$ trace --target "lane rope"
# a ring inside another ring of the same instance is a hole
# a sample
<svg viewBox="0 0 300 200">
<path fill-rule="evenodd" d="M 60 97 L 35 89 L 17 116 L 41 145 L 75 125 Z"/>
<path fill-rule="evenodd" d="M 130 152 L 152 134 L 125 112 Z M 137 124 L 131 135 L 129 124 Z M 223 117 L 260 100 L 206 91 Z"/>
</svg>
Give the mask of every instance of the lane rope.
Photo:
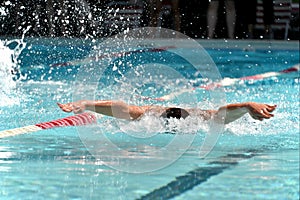
<svg viewBox="0 0 300 200">
<path fill-rule="evenodd" d="M 282 70 L 278 72 L 268 72 L 260 74 L 238 78 L 225 78 L 223 79 L 219 82 L 211 83 L 207 85 L 199 86 L 198 88 L 201 88 L 207 90 L 212 90 L 216 88 L 221 87 L 231 86 L 241 81 L 257 80 L 261 80 L 267 78 L 280 76 L 291 73 L 298 72 L 299 72 L 300 64 L 297 64 L 292 67 Z M 193 91 L 193 90 L 197 89 L 197 86 L 196 88 L 192 88 L 180 90 L 176 92 L 157 98 L 147 98 L 150 99 L 160 101 L 165 101 L 174 99 L 175 97 L 184 93 Z M 146 98 L 148 97 L 143 97 Z"/>
<path fill-rule="evenodd" d="M 42 130 L 50 129 L 55 128 L 71 126 L 80 126 L 92 124 L 97 122 L 97 119 L 95 115 L 91 113 L 87 112 L 83 113 L 72 116 L 67 117 L 50 121 L 48 122 L 44 122 L 33 125 L 26 126 L 7 130 L 1 131 L 0 132 L 0 138 L 5 138 L 18 135 L 34 132 Z"/>
</svg>

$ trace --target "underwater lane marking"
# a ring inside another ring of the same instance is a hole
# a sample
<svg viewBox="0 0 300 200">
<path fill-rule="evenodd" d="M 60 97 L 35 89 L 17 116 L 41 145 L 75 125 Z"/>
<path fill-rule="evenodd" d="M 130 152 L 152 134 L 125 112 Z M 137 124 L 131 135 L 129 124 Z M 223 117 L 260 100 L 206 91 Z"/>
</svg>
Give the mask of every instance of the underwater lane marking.
<svg viewBox="0 0 300 200">
<path fill-rule="evenodd" d="M 292 67 L 282 70 L 278 72 L 268 72 L 260 74 L 238 78 L 225 78 L 219 82 L 212 83 L 207 85 L 200 86 L 198 87 L 207 90 L 212 90 L 216 88 L 221 87 L 231 86 L 241 81 L 252 80 L 261 80 L 267 78 L 281 76 L 289 73 L 298 72 L 300 67 L 300 65 L 298 64 Z M 161 97 L 155 98 L 146 97 L 149 99 L 160 101 L 164 101 L 173 99 L 177 96 L 187 92 L 190 92 L 198 88 L 192 88 L 190 89 L 184 89 L 174 93 L 172 93 Z M 144 97 L 142 98 L 147 98 L 145 97 Z"/>
<path fill-rule="evenodd" d="M 251 153 L 245 154 L 228 154 L 224 156 L 219 157 L 217 160 L 209 162 L 208 164 L 215 165 L 210 167 L 199 167 L 186 173 L 185 175 L 175 177 L 175 180 L 170 182 L 163 186 L 137 199 L 138 200 L 144 200 L 161 199 L 165 200 L 173 198 L 182 194 L 192 189 L 197 186 L 206 181 L 213 176 L 215 176 L 223 172 L 224 170 L 229 169 L 239 164 L 239 162 L 253 157 L 257 154 Z"/>
<path fill-rule="evenodd" d="M 61 127 L 74 126 L 81 126 L 96 123 L 97 120 L 95 116 L 91 113 L 86 112 L 86 113 L 79 114 L 59 119 L 41 123 L 33 125 L 26 126 L 18 128 L 1 131 L 0 132 L 0 138 L 5 138 L 9 137 L 38 131 L 48 129 Z"/>
<path fill-rule="evenodd" d="M 90 57 L 84 59 L 76 60 L 60 63 L 52 64 L 51 67 L 56 67 L 73 66 L 77 66 L 89 63 L 91 61 L 104 58 L 113 57 L 123 57 L 123 56 L 137 53 L 154 52 L 158 52 L 167 51 L 168 49 L 172 49 L 177 48 L 174 46 L 161 46 L 163 47 L 153 48 L 147 48 L 135 50 L 134 51 L 118 52 L 114 53 L 106 54 L 100 56 Z"/>
</svg>

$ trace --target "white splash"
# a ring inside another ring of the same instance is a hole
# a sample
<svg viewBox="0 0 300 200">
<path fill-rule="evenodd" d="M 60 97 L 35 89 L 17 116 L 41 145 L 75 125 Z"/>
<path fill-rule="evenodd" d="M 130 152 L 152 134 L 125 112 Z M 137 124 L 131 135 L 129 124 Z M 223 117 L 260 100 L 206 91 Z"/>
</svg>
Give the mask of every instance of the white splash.
<svg viewBox="0 0 300 200">
<path fill-rule="evenodd" d="M 20 39 L 18 39 L 7 41 L 2 41 L 0 40 L 0 79 L 0 106 L 8 106 L 12 105 L 17 104 L 19 103 L 19 99 L 16 97 L 15 92 L 16 87 L 17 87 L 14 74 L 19 70 L 18 62 L 18 58 L 22 51 L 25 47 L 26 45 L 24 41 L 23 40 L 24 38 Z M 14 48 L 10 48 L 10 46 L 14 46 Z"/>
<path fill-rule="evenodd" d="M 171 118 L 167 120 L 167 121 L 161 118 L 155 116 L 145 115 L 139 120 L 134 121 L 120 120 L 107 120 L 107 118 L 102 119 L 100 124 L 106 124 L 101 126 L 104 130 L 104 132 L 117 133 L 123 132 L 136 138 L 148 138 L 156 135 L 162 133 L 184 134 L 188 134 L 207 133 L 209 129 L 209 123 L 198 117 L 188 117 L 185 119 L 176 119 Z"/>
</svg>

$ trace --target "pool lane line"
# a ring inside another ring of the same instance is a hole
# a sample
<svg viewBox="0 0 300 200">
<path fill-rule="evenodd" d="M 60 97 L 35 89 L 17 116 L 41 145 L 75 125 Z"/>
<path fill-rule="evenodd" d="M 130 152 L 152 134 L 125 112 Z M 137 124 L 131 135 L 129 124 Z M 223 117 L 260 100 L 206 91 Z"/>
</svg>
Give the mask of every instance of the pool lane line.
<svg viewBox="0 0 300 200">
<path fill-rule="evenodd" d="M 79 126 L 91 124 L 96 123 L 97 120 L 95 115 L 91 113 L 87 112 L 83 113 L 72 116 L 67 117 L 50 121 L 48 122 L 44 122 L 33 125 L 26 126 L 7 130 L 1 131 L 0 132 L 0 139 L 23 134 L 54 128 L 72 126 Z"/>
<path fill-rule="evenodd" d="M 238 78 L 226 78 L 219 82 L 210 84 L 205 86 L 199 86 L 202 88 L 209 90 L 213 89 L 217 87 L 229 86 L 233 85 L 237 82 L 239 81 L 250 80 L 259 80 L 267 78 L 280 76 L 286 74 L 299 71 L 300 65 L 298 64 L 286 69 L 276 72 L 268 72 L 260 74 Z"/>
<path fill-rule="evenodd" d="M 147 100 L 165 101 L 173 99 L 177 96 L 187 92 L 190 92 L 198 88 L 201 88 L 207 90 L 212 90 L 216 88 L 222 87 L 231 86 L 241 81 L 256 80 L 261 80 L 266 78 L 282 76 L 283 75 L 296 72 L 299 72 L 300 64 L 297 64 L 289 68 L 276 72 L 268 72 L 260 74 L 250 76 L 246 76 L 239 78 L 225 78 L 218 82 L 213 83 L 193 88 L 185 89 L 160 97 L 156 98 L 146 97 L 140 97 Z"/>
<path fill-rule="evenodd" d="M 217 160 L 207 163 L 214 166 L 203 167 L 199 167 L 184 174 L 185 175 L 175 177 L 175 180 L 172 181 L 161 187 L 156 189 L 145 195 L 135 200 L 165 200 L 170 199 L 183 194 L 204 182 L 205 182 L 210 178 L 217 175 L 222 173 L 225 170 L 230 169 L 235 166 L 238 165 L 240 161 L 244 160 L 249 159 L 257 155 L 253 153 L 249 153 L 245 154 L 228 154 L 225 156 L 219 157 Z"/>
<path fill-rule="evenodd" d="M 105 54 L 98 56 L 88 57 L 84 59 L 69 61 L 61 63 L 56 63 L 51 65 L 51 67 L 56 67 L 73 66 L 77 66 L 89 63 L 91 61 L 97 60 L 98 59 L 116 57 L 121 57 L 132 54 L 150 52 L 161 52 L 169 50 L 167 49 L 172 49 L 177 48 L 174 46 L 161 46 L 163 47 L 152 48 L 148 48 L 140 49 L 132 51 L 120 52 Z"/>
</svg>

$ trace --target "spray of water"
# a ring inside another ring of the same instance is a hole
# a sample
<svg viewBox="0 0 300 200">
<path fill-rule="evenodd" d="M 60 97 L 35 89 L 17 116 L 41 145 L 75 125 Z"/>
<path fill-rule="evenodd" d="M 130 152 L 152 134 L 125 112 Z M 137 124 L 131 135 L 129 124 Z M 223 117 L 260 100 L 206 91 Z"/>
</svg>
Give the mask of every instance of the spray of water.
<svg viewBox="0 0 300 200">
<path fill-rule="evenodd" d="M 11 40 L 7 41 L 1 41 L 0 39 L 0 55 L 1 53 L 0 62 L 0 96 L 1 100 L 0 102 L 0 106 L 7 106 L 17 104 L 19 103 L 19 99 L 17 98 L 15 94 L 17 87 L 17 82 L 16 80 L 18 77 L 21 78 L 20 75 L 19 70 L 20 72 L 18 60 L 19 56 L 23 50 L 26 46 L 26 44 L 24 41 L 24 34 L 23 37 L 20 39 Z"/>
</svg>

